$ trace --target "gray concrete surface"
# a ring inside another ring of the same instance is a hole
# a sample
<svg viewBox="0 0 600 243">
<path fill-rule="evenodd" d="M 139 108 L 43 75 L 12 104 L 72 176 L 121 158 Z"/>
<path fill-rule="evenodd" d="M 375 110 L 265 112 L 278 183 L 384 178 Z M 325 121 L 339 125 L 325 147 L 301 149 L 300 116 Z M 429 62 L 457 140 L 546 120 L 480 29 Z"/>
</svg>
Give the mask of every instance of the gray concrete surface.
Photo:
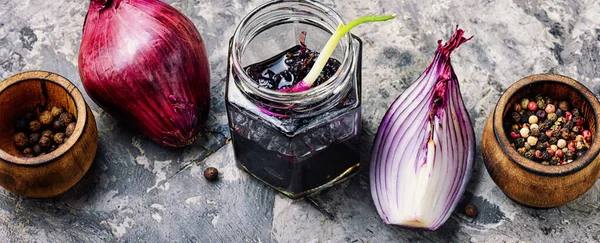
<svg viewBox="0 0 600 243">
<path fill-rule="evenodd" d="M 206 134 L 190 147 L 174 150 L 161 148 L 139 133 L 129 129 L 99 108 L 86 96 L 97 120 L 100 136 L 98 154 L 89 172 L 74 188 L 63 195 L 49 200 L 28 199 L 0 189 L 0 241 L 5 242 L 166 242 L 520 242 L 600 242 L 600 187 L 598 183 L 582 197 L 566 205 L 551 209 L 530 209 L 517 204 L 506 197 L 493 183 L 483 165 L 478 145 L 474 172 L 463 201 L 477 204 L 481 213 L 476 219 L 466 217 L 459 208 L 443 227 L 434 232 L 387 226 L 382 224 L 371 201 L 367 172 L 314 198 L 333 218 L 304 201 L 291 201 L 252 179 L 235 167 L 226 121 L 223 96 L 228 41 L 240 19 L 262 1 L 228 0 L 166 0 L 191 18 L 205 39 L 211 62 L 212 110 Z M 379 122 L 390 104 L 425 68 L 432 59 L 438 39 L 448 39 L 457 24 L 475 38 L 454 52 L 453 62 L 475 129 L 478 144 L 486 117 L 503 91 L 513 82 L 529 74 L 550 72 L 570 76 L 582 82 L 596 94 L 600 93 L 600 50 L 600 1 L 570 1 L 420 0 L 324 0 L 347 20 L 368 13 L 397 13 L 398 17 L 388 23 L 359 28 L 352 32 L 364 40 L 363 69 L 363 126 L 362 159 L 368 161 L 370 147 Z M 77 58 L 83 22 L 89 2 L 80 0 L 0 0 L 0 78 L 4 79 L 19 72 L 39 69 L 59 73 L 83 89 L 77 70 Z M 216 166 L 222 173 L 221 182 L 207 184 L 201 173 L 206 166 Z"/>
</svg>

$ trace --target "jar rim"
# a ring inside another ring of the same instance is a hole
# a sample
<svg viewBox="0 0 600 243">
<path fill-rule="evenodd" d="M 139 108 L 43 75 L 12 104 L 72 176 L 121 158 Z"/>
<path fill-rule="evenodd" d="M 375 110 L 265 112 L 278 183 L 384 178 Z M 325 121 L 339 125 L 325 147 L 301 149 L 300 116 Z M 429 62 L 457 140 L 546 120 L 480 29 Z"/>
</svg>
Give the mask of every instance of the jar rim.
<svg viewBox="0 0 600 243">
<path fill-rule="evenodd" d="M 273 0 L 262 4 L 257 7 L 245 16 L 238 25 L 232 37 L 230 62 L 231 61 L 237 75 L 239 75 L 242 82 L 235 84 L 242 85 L 252 93 L 258 95 L 263 98 L 276 102 L 282 102 L 303 103 L 316 97 L 322 97 L 330 93 L 339 91 L 339 89 L 345 87 L 344 83 L 349 81 L 345 78 L 350 71 L 353 61 L 353 41 L 351 33 L 347 33 L 343 38 L 348 43 L 343 50 L 344 56 L 338 69 L 331 77 L 320 85 L 316 86 L 304 91 L 287 93 L 260 87 L 257 82 L 244 71 L 242 66 L 241 59 L 242 50 L 240 49 L 241 43 L 247 39 L 242 36 L 243 27 L 262 14 L 261 12 L 266 8 L 285 3 L 296 3 L 307 4 L 318 9 L 323 13 L 329 15 L 333 21 L 337 22 L 337 25 L 346 24 L 344 20 L 333 9 L 313 0 Z M 318 26 L 322 28 L 327 26 Z M 249 41 L 253 40 L 253 36 Z"/>
</svg>

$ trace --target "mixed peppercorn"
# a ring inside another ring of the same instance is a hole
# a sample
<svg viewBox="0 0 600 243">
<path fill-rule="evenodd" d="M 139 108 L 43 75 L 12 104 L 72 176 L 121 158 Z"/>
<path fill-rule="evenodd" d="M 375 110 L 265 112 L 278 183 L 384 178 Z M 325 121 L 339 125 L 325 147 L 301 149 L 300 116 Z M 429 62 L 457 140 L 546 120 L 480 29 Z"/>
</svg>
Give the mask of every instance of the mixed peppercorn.
<svg viewBox="0 0 600 243">
<path fill-rule="evenodd" d="M 588 130 L 587 125 L 579 110 L 575 108 L 567 101 L 556 101 L 548 97 L 539 95 L 532 99 L 526 98 L 521 99 L 519 103 L 513 104 L 510 120 L 509 138 L 513 147 L 522 155 L 527 158 L 545 165 L 560 165 L 570 163 L 582 156 L 590 146 L 592 138 L 591 132 Z"/>
<path fill-rule="evenodd" d="M 34 111 L 26 113 L 23 117 L 19 118 L 15 121 L 15 131 L 17 132 L 13 137 L 13 142 L 16 148 L 23 153 L 24 157 L 33 157 L 46 154 L 55 150 L 65 142 L 74 132 L 76 124 L 76 119 L 74 115 L 66 111 L 63 107 L 57 106 L 53 107 L 49 110 L 45 109 L 41 106 L 37 106 Z"/>
</svg>

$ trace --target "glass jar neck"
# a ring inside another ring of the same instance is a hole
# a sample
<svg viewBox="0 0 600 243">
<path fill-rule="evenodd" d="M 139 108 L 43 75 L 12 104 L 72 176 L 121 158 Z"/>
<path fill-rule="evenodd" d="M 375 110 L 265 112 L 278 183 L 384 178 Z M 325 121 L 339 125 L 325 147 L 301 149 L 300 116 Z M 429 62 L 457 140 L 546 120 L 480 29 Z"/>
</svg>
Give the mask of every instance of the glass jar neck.
<svg viewBox="0 0 600 243">
<path fill-rule="evenodd" d="M 230 60 L 235 83 L 242 93 L 254 103 L 267 108 L 276 115 L 292 117 L 314 116 L 327 111 L 339 103 L 348 93 L 352 86 L 352 68 L 355 61 L 354 49 L 352 45 L 352 37 L 349 33 L 337 44 L 341 51 L 340 67 L 329 79 L 317 86 L 301 92 L 291 93 L 280 92 L 262 87 L 245 72 L 242 62 L 243 56 L 252 42 L 257 36 L 273 27 L 293 23 L 301 23 L 311 25 L 332 34 L 340 24 L 345 24 L 339 15 L 330 8 L 319 3 L 309 0 L 279 0 L 268 2 L 258 7 L 246 16 L 238 26 L 231 40 L 230 47 Z"/>
</svg>

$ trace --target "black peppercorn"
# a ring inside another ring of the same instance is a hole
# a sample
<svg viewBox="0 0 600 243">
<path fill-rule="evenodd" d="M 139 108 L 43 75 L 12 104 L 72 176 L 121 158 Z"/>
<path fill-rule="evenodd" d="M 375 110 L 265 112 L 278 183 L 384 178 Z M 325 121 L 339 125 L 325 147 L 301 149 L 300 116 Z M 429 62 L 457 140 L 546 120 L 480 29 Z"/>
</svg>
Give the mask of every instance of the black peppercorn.
<svg viewBox="0 0 600 243">
<path fill-rule="evenodd" d="M 519 138 L 515 140 L 515 144 L 517 148 L 522 148 L 524 146 L 525 140 L 524 138 Z"/>
<path fill-rule="evenodd" d="M 534 157 L 535 152 L 532 150 L 530 150 L 525 153 L 525 157 L 529 159 L 533 159 Z"/>
<path fill-rule="evenodd" d="M 13 142 L 15 146 L 19 149 L 23 149 L 27 147 L 29 144 L 29 137 L 23 133 L 22 132 L 15 134 L 13 137 Z"/>
<path fill-rule="evenodd" d="M 53 120 L 52 117 L 51 112 L 47 110 L 44 110 L 39 116 L 39 121 L 42 125 L 46 126 L 51 125 Z"/>
<path fill-rule="evenodd" d="M 521 120 L 521 116 L 520 113 L 515 111 L 516 112 L 512 112 L 512 117 L 515 122 L 519 122 Z"/>
<path fill-rule="evenodd" d="M 560 109 L 556 109 L 555 114 L 559 117 L 560 117 L 564 116 L 564 112 Z"/>
<path fill-rule="evenodd" d="M 535 147 L 536 149 L 541 150 L 545 150 L 547 147 L 544 143 L 538 142 Z"/>
<path fill-rule="evenodd" d="M 40 138 L 41 138 L 41 135 L 38 133 L 33 133 L 29 135 L 29 139 L 31 144 L 36 144 L 38 143 Z"/>
<path fill-rule="evenodd" d="M 39 121 L 35 120 L 34 120 L 30 122 L 29 123 L 29 130 L 32 132 L 39 132 L 41 129 L 41 123 Z"/>
<path fill-rule="evenodd" d="M 540 135 L 540 130 L 537 128 L 533 129 L 531 129 L 530 132 L 530 136 L 537 137 L 541 136 Z"/>
<path fill-rule="evenodd" d="M 547 142 L 549 140 L 548 136 L 544 133 L 541 133 L 538 139 L 540 142 Z"/>
<path fill-rule="evenodd" d="M 564 153 L 564 154 L 566 158 L 566 159 L 570 160 L 574 159 L 575 153 L 571 151 L 568 151 Z"/>
<path fill-rule="evenodd" d="M 559 131 L 561 132 L 561 137 L 566 140 L 569 140 L 570 138 L 571 133 L 570 132 L 567 128 L 563 128 Z"/>
<path fill-rule="evenodd" d="M 55 143 L 58 144 L 63 144 L 66 138 L 66 135 L 63 133 L 56 133 L 53 138 Z"/>
<path fill-rule="evenodd" d="M 545 118 L 546 114 L 547 113 L 543 110 L 539 110 L 536 112 L 536 116 L 538 116 L 540 118 Z"/>
<path fill-rule="evenodd" d="M 554 133 L 553 137 L 559 138 L 563 137 L 561 136 L 562 134 L 561 130 L 555 130 Z"/>
<path fill-rule="evenodd" d="M 574 108 L 571 112 L 574 117 L 579 117 L 580 115 L 580 113 L 578 109 Z"/>
<path fill-rule="evenodd" d="M 555 101 L 551 98 L 547 97 L 545 101 L 546 101 L 546 104 L 551 104 Z"/>
<path fill-rule="evenodd" d="M 469 217 L 476 217 L 478 215 L 478 211 L 476 206 L 470 203 L 468 203 L 465 207 L 465 215 L 467 215 Z"/>
<path fill-rule="evenodd" d="M 531 115 L 533 115 L 533 111 L 527 111 L 522 115 L 521 116 L 520 123 L 528 123 L 528 120 Z"/>
<path fill-rule="evenodd" d="M 550 164 L 553 165 L 557 165 L 559 163 L 559 159 L 556 157 L 552 157 L 550 161 Z"/>
<path fill-rule="evenodd" d="M 53 118 L 57 118 L 64 112 L 64 108 L 61 106 L 53 106 L 51 110 L 51 114 Z"/>
<path fill-rule="evenodd" d="M 543 122 L 539 124 L 539 130 L 541 131 L 545 131 L 549 129 L 551 127 L 545 122 Z"/>
<path fill-rule="evenodd" d="M 542 160 L 547 161 L 551 160 L 551 156 L 552 157 L 549 153 L 548 151 L 543 151 L 542 154 Z"/>
<path fill-rule="evenodd" d="M 558 140 L 558 138 L 556 137 L 553 137 L 549 138 L 548 142 L 551 144 L 557 144 Z"/>
<path fill-rule="evenodd" d="M 572 129 L 574 125 L 575 124 L 571 121 L 567 121 L 564 125 L 563 128 L 566 129 L 567 129 L 567 131 Z"/>
<path fill-rule="evenodd" d="M 204 170 L 204 177 L 209 181 L 216 181 L 218 178 L 218 170 L 216 168 L 212 167 L 209 167 Z"/>
</svg>

